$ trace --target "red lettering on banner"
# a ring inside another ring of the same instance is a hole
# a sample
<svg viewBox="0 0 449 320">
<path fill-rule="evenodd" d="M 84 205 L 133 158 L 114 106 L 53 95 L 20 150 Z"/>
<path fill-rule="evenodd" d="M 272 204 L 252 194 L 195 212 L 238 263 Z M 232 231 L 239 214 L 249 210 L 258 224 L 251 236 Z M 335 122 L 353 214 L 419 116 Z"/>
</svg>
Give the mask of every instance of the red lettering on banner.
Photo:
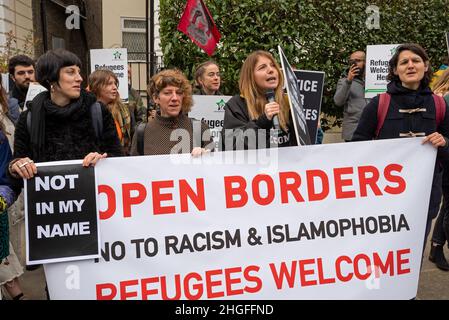
<svg viewBox="0 0 449 320">
<path fill-rule="evenodd" d="M 121 300 L 126 300 L 129 298 L 134 298 L 138 296 L 138 292 L 136 291 L 130 291 L 132 292 L 127 291 L 127 287 L 132 286 L 136 286 L 140 283 L 139 282 L 138 280 L 130 280 L 126 281 L 123 281 L 121 282 L 120 291 Z"/>
<path fill-rule="evenodd" d="M 326 284 L 335 283 L 335 278 L 331 277 L 329 278 L 325 278 L 324 275 L 323 267 L 322 262 L 322 258 L 318 258 L 317 260 L 318 278 L 318 282 L 321 284 Z"/>
<path fill-rule="evenodd" d="M 106 283 L 102 284 L 97 284 L 96 287 L 96 299 L 99 300 L 112 300 L 117 294 L 117 289 L 114 284 L 110 283 Z M 104 292 L 108 290 L 110 291 L 108 292 Z"/>
<path fill-rule="evenodd" d="M 353 186 L 353 180 L 351 179 L 343 179 L 342 176 L 345 175 L 349 174 L 353 174 L 353 168 L 351 167 L 345 167 L 341 168 L 333 168 L 335 183 L 336 198 L 339 199 L 351 198 L 355 198 L 356 194 L 354 190 L 348 191 L 343 191 L 343 187 L 349 186 Z"/>
<path fill-rule="evenodd" d="M 147 190 L 146 192 L 145 186 L 139 183 L 130 183 L 126 184 L 122 184 L 122 189 L 123 211 L 123 215 L 125 219 L 131 217 L 131 205 L 141 204 L 145 199 L 147 195 Z M 130 196 L 132 191 L 137 191 L 138 195 L 134 197 Z"/>
<path fill-rule="evenodd" d="M 329 192 L 329 180 L 326 173 L 324 171 L 320 170 L 309 170 L 307 171 L 306 172 L 307 181 L 308 197 L 309 201 L 317 201 L 325 199 L 328 196 Z M 320 193 L 316 192 L 315 183 L 315 178 L 318 178 L 321 182 L 322 187 L 322 191 Z"/>
<path fill-rule="evenodd" d="M 356 255 L 353 262 L 354 268 L 354 273 L 356 277 L 357 278 L 361 280 L 365 280 L 369 278 L 371 274 L 371 264 L 370 259 L 367 255 L 363 254 L 359 254 L 357 255 Z M 365 263 L 363 267 L 367 270 L 365 274 L 362 274 L 360 270 L 360 260 L 363 260 Z"/>
<path fill-rule="evenodd" d="M 201 298 L 203 294 L 204 291 L 203 286 L 200 282 L 202 279 L 201 275 L 197 273 L 193 272 L 187 274 L 184 279 L 184 293 L 187 299 L 192 300 L 197 300 Z M 198 281 L 199 282 L 192 285 L 192 289 L 196 290 L 196 293 L 192 293 L 190 287 L 190 283 L 191 279 Z"/>
<path fill-rule="evenodd" d="M 262 288 L 262 281 L 259 277 L 250 275 L 250 272 L 256 272 L 256 273 L 260 270 L 260 266 L 251 265 L 245 268 L 243 273 L 244 275 L 244 279 L 249 282 L 254 282 L 256 286 L 252 287 L 248 286 L 248 285 L 243 288 L 244 292 L 252 293 L 256 293 L 260 291 Z"/>
<path fill-rule="evenodd" d="M 111 283 L 97 284 L 96 287 L 97 299 L 103 300 L 139 298 L 143 300 L 148 300 L 150 296 L 154 296 L 154 299 L 173 300 L 183 299 L 196 300 L 203 298 L 211 299 L 229 296 L 241 295 L 245 293 L 256 293 L 260 291 L 262 287 L 262 280 L 256 275 L 260 268 L 259 266 L 251 265 L 244 268 L 240 267 L 234 267 L 223 269 L 206 270 L 203 275 L 196 272 L 191 272 L 184 275 L 176 274 L 173 280 L 175 285 L 167 285 L 171 283 L 166 276 L 144 278 L 122 281 L 115 285 Z M 137 285 L 137 291 L 130 288 Z M 245 286 L 242 280 L 247 281 Z"/>
<path fill-rule="evenodd" d="M 192 189 L 186 180 L 179 180 L 179 190 L 180 200 L 181 212 L 189 212 L 188 203 L 188 199 L 190 199 L 200 212 L 206 210 L 205 200 L 204 179 L 196 179 L 196 185 L 197 193 Z"/>
<path fill-rule="evenodd" d="M 158 181 L 152 182 L 152 186 L 153 208 L 153 212 L 155 215 L 160 214 L 171 214 L 175 213 L 175 206 L 167 206 L 163 207 L 161 203 L 163 201 L 170 201 L 174 199 L 172 193 L 161 193 L 161 189 L 168 188 L 173 188 L 174 184 L 173 180 L 168 180 L 166 181 Z"/>
<path fill-rule="evenodd" d="M 248 195 L 245 190 L 247 185 L 246 180 L 241 176 L 225 176 L 224 179 L 224 184 L 226 200 L 226 208 L 237 208 L 242 207 L 246 205 L 248 201 Z M 234 200 L 234 196 L 238 196 L 241 198 L 238 200 Z M 234 183 L 239 185 L 237 187 L 233 187 Z"/>
<path fill-rule="evenodd" d="M 255 176 L 252 182 L 253 197 L 256 203 L 263 206 L 269 205 L 274 200 L 275 194 L 274 186 L 274 182 L 271 176 L 263 174 L 258 174 L 260 175 Z M 261 195 L 260 190 L 260 187 L 261 182 L 265 182 L 267 187 L 267 195 L 264 199 Z"/>
<path fill-rule="evenodd" d="M 306 259 L 304 260 L 299 260 L 299 268 L 300 278 L 300 282 L 302 286 L 309 286 L 316 285 L 318 281 L 314 280 L 307 280 L 306 277 L 308 275 L 312 275 L 315 273 L 314 269 L 306 269 L 306 265 L 312 265 L 315 263 L 315 259 Z"/>
<path fill-rule="evenodd" d="M 239 273 L 242 271 L 242 267 L 233 267 L 235 268 L 231 268 L 225 269 L 225 277 L 226 291 L 226 295 L 229 296 L 240 295 L 244 293 L 244 289 L 233 289 L 233 284 L 240 284 L 241 282 L 241 278 L 237 277 L 236 278 L 232 278 L 232 274 Z"/>
<path fill-rule="evenodd" d="M 221 269 L 217 269 L 217 270 L 206 271 L 205 276 L 206 274 L 206 282 L 207 294 L 208 298 L 219 298 L 224 297 L 224 293 L 223 291 L 219 291 L 215 292 L 213 290 L 214 287 L 218 287 L 222 285 L 222 281 L 220 280 L 213 281 L 212 278 L 214 276 L 223 274 Z"/>
<path fill-rule="evenodd" d="M 410 268 L 404 268 L 405 266 L 403 265 L 409 263 L 410 260 L 408 258 L 406 259 L 402 257 L 403 255 L 410 254 L 410 249 L 405 249 L 401 250 L 398 250 L 396 254 L 397 254 L 397 273 L 398 275 L 410 273 Z"/>
<path fill-rule="evenodd" d="M 395 195 L 400 194 L 404 192 L 406 188 L 406 183 L 404 179 L 400 176 L 391 174 L 394 172 L 398 172 L 399 174 L 402 170 L 403 168 L 404 167 L 398 164 L 391 164 L 387 166 L 386 166 L 384 170 L 384 174 L 385 178 L 388 182 L 396 183 L 397 185 L 396 187 L 386 186 L 384 189 L 384 191 L 390 194 Z"/>
<path fill-rule="evenodd" d="M 289 199 L 288 195 L 289 191 L 294 197 L 297 202 L 304 202 L 304 199 L 299 192 L 299 188 L 301 184 L 301 178 L 299 174 L 295 172 L 280 172 L 279 175 L 281 195 L 281 203 L 289 203 Z M 294 181 L 291 184 L 286 182 L 290 179 Z"/>
<path fill-rule="evenodd" d="M 111 218 L 114 214 L 116 210 L 116 197 L 113 188 L 107 185 L 99 185 L 98 188 L 98 192 L 99 194 L 104 193 L 106 196 L 108 205 L 106 210 L 104 211 L 99 210 L 99 215 L 101 220 L 105 220 Z"/>
<path fill-rule="evenodd" d="M 360 196 L 363 197 L 367 197 L 367 187 L 369 186 L 373 192 L 376 196 L 380 196 L 383 194 L 382 193 L 377 184 L 377 183 L 379 179 L 379 172 L 377 168 L 373 166 L 360 166 L 362 167 L 358 167 L 358 173 L 360 188 Z M 371 177 L 368 177 L 367 174 L 371 174 Z"/>
<path fill-rule="evenodd" d="M 373 265 L 377 267 L 375 271 L 376 273 L 376 277 L 380 277 L 379 268 L 381 272 L 382 270 L 382 274 L 386 274 L 389 270 L 390 277 L 394 275 L 394 262 L 393 251 L 389 251 L 387 257 L 384 264 L 377 252 L 374 252 L 373 257 Z"/>
<path fill-rule="evenodd" d="M 281 262 L 280 264 L 279 271 L 276 269 L 276 265 L 274 263 L 270 263 L 269 266 L 275 282 L 277 289 L 279 290 L 283 288 L 284 278 L 287 282 L 287 284 L 289 288 L 293 288 L 296 276 L 297 265 L 297 261 L 292 261 L 290 265 L 290 269 L 288 269 L 286 262 Z"/>
<path fill-rule="evenodd" d="M 343 282 L 347 282 L 351 280 L 353 276 L 353 272 L 349 272 L 345 277 L 342 273 L 341 266 L 342 262 L 346 262 L 347 264 L 351 264 L 352 262 L 352 260 L 347 256 L 341 256 L 339 257 L 338 257 L 335 263 L 336 271 L 336 275 L 339 281 Z"/>
<path fill-rule="evenodd" d="M 168 290 L 167 285 L 167 280 L 165 276 L 164 276 L 160 278 L 161 288 L 161 296 L 162 300 L 177 300 L 181 299 L 181 292 L 182 294 L 181 288 L 181 284 L 180 275 L 176 273 L 174 282 L 175 286 L 175 293 L 174 297 L 168 297 L 168 292 L 173 290 Z"/>
<path fill-rule="evenodd" d="M 149 277 L 151 278 L 146 278 L 141 280 L 141 284 L 142 300 L 148 300 L 148 296 L 152 295 L 156 295 L 158 294 L 158 290 L 156 288 L 150 289 L 149 290 L 148 285 L 155 283 L 158 283 L 158 277 Z"/>
<path fill-rule="evenodd" d="M 390 164 L 383 169 L 384 180 L 380 175 L 381 170 L 374 166 L 346 167 L 332 169 L 333 176 L 319 169 L 305 171 L 306 185 L 308 201 L 322 201 L 328 199 L 333 187 L 335 193 L 335 199 L 344 199 L 360 197 L 367 197 L 370 189 L 375 196 L 382 196 L 383 192 L 394 195 L 403 193 L 406 188 L 406 180 L 400 176 L 403 167 L 397 164 Z M 300 190 L 302 177 L 298 172 L 278 172 L 278 185 L 272 176 L 265 174 L 258 174 L 251 178 L 237 175 L 223 177 L 226 208 L 241 208 L 247 205 L 250 199 L 256 204 L 262 206 L 268 206 L 277 200 L 282 204 L 305 202 Z M 151 182 L 152 204 L 152 214 L 157 215 L 192 211 L 189 205 L 193 204 L 198 211 L 206 211 L 206 204 L 205 183 L 204 178 L 197 178 L 195 187 L 190 186 L 186 179 L 177 180 L 155 181 Z M 121 193 L 123 205 L 123 218 L 129 218 L 133 216 L 133 206 L 141 204 L 146 200 L 149 190 L 141 183 L 127 183 L 121 185 Z M 111 218 L 117 210 L 116 197 L 116 192 L 112 187 L 105 185 L 99 185 L 98 190 L 99 194 L 105 194 L 107 198 L 107 209 L 100 212 L 100 219 L 105 220 Z M 179 207 L 174 205 L 174 203 L 163 204 L 164 201 L 173 202 L 175 190 L 179 195 Z M 358 179 L 353 178 L 355 170 L 357 170 Z M 380 181 L 385 184 L 384 179 L 388 185 L 380 185 Z"/>
</svg>

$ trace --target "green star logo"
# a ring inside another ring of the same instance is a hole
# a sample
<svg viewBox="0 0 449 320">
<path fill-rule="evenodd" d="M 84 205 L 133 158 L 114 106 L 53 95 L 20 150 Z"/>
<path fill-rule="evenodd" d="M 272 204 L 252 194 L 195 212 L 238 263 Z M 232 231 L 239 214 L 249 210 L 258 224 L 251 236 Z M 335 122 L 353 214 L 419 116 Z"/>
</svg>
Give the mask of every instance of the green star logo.
<svg viewBox="0 0 449 320">
<path fill-rule="evenodd" d="M 225 102 L 222 98 L 220 101 L 216 102 L 218 112 L 219 111 L 220 111 L 224 110 Z"/>
</svg>

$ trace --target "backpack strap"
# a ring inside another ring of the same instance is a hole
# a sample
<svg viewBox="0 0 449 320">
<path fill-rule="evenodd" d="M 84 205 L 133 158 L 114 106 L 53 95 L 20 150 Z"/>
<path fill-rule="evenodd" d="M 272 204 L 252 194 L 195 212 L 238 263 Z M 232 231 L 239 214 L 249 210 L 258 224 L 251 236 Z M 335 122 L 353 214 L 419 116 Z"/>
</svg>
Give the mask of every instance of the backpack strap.
<svg viewBox="0 0 449 320">
<path fill-rule="evenodd" d="M 92 122 L 95 134 L 97 139 L 101 138 L 103 131 L 103 119 L 101 107 L 100 103 L 98 101 L 93 104 L 92 104 L 90 109 L 91 113 Z"/>
<path fill-rule="evenodd" d="M 436 123 L 437 129 L 443 120 L 445 116 L 446 107 L 446 103 L 443 97 L 433 94 L 433 97 L 436 110 Z"/>
<path fill-rule="evenodd" d="M 375 134 L 375 138 L 377 138 L 383 125 L 388 111 L 391 98 L 390 94 L 386 93 L 382 93 L 378 95 L 379 99 L 378 107 L 377 112 L 377 126 Z"/>
<path fill-rule="evenodd" d="M 140 123 L 137 127 L 135 135 L 136 134 L 137 136 L 137 151 L 139 155 L 144 155 L 144 134 L 147 123 L 143 122 L 145 123 Z"/>
</svg>

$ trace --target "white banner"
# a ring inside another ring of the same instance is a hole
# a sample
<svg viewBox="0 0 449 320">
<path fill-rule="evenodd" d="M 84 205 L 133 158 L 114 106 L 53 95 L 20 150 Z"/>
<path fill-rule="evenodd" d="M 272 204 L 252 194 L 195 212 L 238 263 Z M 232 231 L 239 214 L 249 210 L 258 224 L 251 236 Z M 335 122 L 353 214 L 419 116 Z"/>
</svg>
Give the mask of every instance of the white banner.
<svg viewBox="0 0 449 320">
<path fill-rule="evenodd" d="M 145 156 L 102 160 L 96 167 L 99 190 L 100 229 L 102 244 L 102 257 L 99 262 L 85 261 L 44 265 L 51 299 L 314 299 L 409 299 L 416 296 L 418 284 L 426 218 L 436 152 L 429 144 L 421 145 L 421 138 L 415 138 L 231 152 L 217 152 L 196 160 L 187 155 Z"/>
<path fill-rule="evenodd" d="M 99 69 L 108 69 L 112 71 L 117 77 L 119 81 L 119 86 L 118 91 L 122 100 L 128 100 L 128 65 L 127 48 L 114 48 L 112 49 L 90 49 L 91 65 L 91 73 Z"/>
<path fill-rule="evenodd" d="M 215 150 L 218 150 L 219 138 L 221 132 L 223 127 L 224 115 L 224 107 L 226 103 L 232 96 L 199 95 L 194 95 L 193 97 L 194 105 L 189 113 L 189 117 L 205 121 L 209 125 L 210 131 L 215 143 Z"/>
<path fill-rule="evenodd" d="M 388 68 L 389 61 L 394 54 L 399 44 L 391 44 L 387 45 L 368 45 L 366 54 L 365 81 L 365 98 L 372 98 L 376 96 L 381 93 L 386 92 L 388 80 L 387 82 L 386 78 L 388 74 Z"/>
</svg>

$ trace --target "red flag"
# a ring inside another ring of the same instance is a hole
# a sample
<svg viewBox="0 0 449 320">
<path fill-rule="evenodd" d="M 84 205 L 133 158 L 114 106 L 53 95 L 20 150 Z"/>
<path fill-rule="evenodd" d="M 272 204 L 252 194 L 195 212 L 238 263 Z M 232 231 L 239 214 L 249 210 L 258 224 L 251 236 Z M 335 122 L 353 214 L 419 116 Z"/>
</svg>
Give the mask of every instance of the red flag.
<svg viewBox="0 0 449 320">
<path fill-rule="evenodd" d="M 216 26 L 207 8 L 202 0 L 188 0 L 186 8 L 184 11 L 177 29 L 187 35 L 190 39 L 210 56 L 214 53 L 215 48 L 221 37 L 221 35 Z"/>
</svg>

